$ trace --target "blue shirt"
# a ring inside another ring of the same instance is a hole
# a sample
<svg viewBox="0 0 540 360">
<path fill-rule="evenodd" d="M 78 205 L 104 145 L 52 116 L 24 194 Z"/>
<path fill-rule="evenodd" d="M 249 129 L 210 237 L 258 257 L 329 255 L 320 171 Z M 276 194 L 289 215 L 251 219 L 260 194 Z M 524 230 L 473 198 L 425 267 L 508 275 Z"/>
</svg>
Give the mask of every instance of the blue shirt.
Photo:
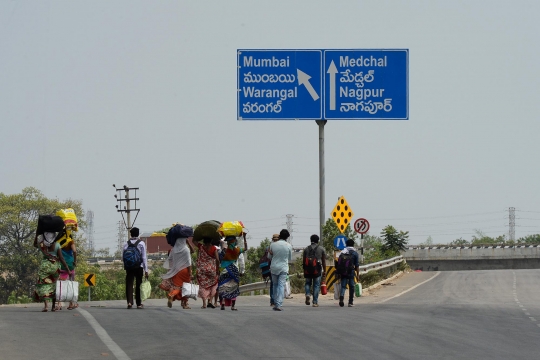
<svg viewBox="0 0 540 360">
<path fill-rule="evenodd" d="M 289 266 L 289 261 L 292 260 L 292 249 L 289 243 L 284 240 L 281 240 L 271 243 L 269 252 L 268 257 L 272 260 L 270 268 L 272 274 L 278 275 L 283 272 L 288 274 Z"/>
</svg>

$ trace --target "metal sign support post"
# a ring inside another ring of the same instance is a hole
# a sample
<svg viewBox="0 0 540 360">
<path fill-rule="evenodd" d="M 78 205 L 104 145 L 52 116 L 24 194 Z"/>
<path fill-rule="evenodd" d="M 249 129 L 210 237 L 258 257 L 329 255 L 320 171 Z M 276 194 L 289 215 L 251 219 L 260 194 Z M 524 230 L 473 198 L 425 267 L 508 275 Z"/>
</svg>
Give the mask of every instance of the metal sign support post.
<svg viewBox="0 0 540 360">
<path fill-rule="evenodd" d="M 320 236 L 321 242 L 323 237 L 323 228 L 325 221 L 325 177 L 324 154 L 324 127 L 328 120 L 315 120 L 319 127 L 319 171 L 320 207 Z"/>
<path fill-rule="evenodd" d="M 90 303 L 91 299 L 91 287 L 88 287 L 88 300 Z"/>
<path fill-rule="evenodd" d="M 361 262 L 364 263 L 364 234 L 361 234 Z"/>
</svg>

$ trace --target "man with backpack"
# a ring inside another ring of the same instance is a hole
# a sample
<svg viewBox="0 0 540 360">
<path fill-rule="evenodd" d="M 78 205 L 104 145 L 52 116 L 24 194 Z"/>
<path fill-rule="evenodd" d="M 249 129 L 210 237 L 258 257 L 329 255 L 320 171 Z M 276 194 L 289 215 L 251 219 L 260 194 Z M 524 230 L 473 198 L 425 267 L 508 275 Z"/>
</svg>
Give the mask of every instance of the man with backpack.
<svg viewBox="0 0 540 360">
<path fill-rule="evenodd" d="M 132 227 L 130 231 L 131 238 L 124 244 L 123 251 L 123 256 L 124 268 L 126 271 L 126 288 L 127 308 L 131 310 L 133 303 L 133 283 L 135 278 L 135 297 L 137 308 L 142 309 L 141 293 L 140 288 L 143 276 L 143 271 L 147 280 L 148 278 L 148 270 L 146 248 L 145 244 L 139 237 L 139 229 L 136 227 Z"/>
<path fill-rule="evenodd" d="M 305 248 L 303 254 L 303 266 L 305 282 L 305 295 L 306 297 L 305 304 L 310 306 L 310 296 L 313 291 L 313 307 L 318 307 L 318 299 L 322 276 L 324 276 L 326 267 L 326 256 L 324 248 L 319 245 L 319 236 L 315 234 L 310 237 L 311 245 Z"/>
<path fill-rule="evenodd" d="M 344 307 L 344 296 L 347 284 L 349 287 L 349 296 L 348 307 L 353 307 L 353 300 L 355 284 L 355 276 L 359 282 L 359 258 L 358 253 L 354 247 L 354 240 L 348 239 L 346 242 L 346 248 L 342 250 L 336 265 L 336 273 L 341 279 L 341 288 L 339 302 L 340 307 Z"/>
</svg>

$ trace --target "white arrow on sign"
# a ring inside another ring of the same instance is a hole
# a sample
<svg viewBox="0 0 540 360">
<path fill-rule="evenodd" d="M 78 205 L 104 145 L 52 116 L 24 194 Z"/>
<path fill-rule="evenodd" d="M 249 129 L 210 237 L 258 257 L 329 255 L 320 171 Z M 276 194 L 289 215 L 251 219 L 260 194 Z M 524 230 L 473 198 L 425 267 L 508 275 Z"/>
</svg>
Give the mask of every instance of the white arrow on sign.
<svg viewBox="0 0 540 360">
<path fill-rule="evenodd" d="M 304 85 L 309 93 L 313 99 L 315 101 L 319 99 L 319 97 L 312 85 L 310 84 L 309 79 L 312 79 L 309 75 L 298 69 L 297 70 L 298 85 Z"/>
<path fill-rule="evenodd" d="M 332 60 L 327 72 L 329 74 L 330 86 L 329 93 L 330 91 L 330 100 L 329 109 L 331 110 L 335 110 L 336 108 L 336 84 L 335 86 L 336 75 L 338 72 L 333 60 Z"/>
</svg>

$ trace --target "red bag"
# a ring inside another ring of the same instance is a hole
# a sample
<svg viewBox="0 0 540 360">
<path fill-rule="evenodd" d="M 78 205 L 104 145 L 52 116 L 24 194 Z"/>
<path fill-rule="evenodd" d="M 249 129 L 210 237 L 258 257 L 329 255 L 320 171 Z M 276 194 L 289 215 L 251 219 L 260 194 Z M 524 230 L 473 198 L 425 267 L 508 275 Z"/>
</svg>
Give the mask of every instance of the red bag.
<svg viewBox="0 0 540 360">
<path fill-rule="evenodd" d="M 327 293 L 327 286 L 325 280 L 322 280 L 320 290 L 322 295 L 326 295 Z"/>
</svg>

